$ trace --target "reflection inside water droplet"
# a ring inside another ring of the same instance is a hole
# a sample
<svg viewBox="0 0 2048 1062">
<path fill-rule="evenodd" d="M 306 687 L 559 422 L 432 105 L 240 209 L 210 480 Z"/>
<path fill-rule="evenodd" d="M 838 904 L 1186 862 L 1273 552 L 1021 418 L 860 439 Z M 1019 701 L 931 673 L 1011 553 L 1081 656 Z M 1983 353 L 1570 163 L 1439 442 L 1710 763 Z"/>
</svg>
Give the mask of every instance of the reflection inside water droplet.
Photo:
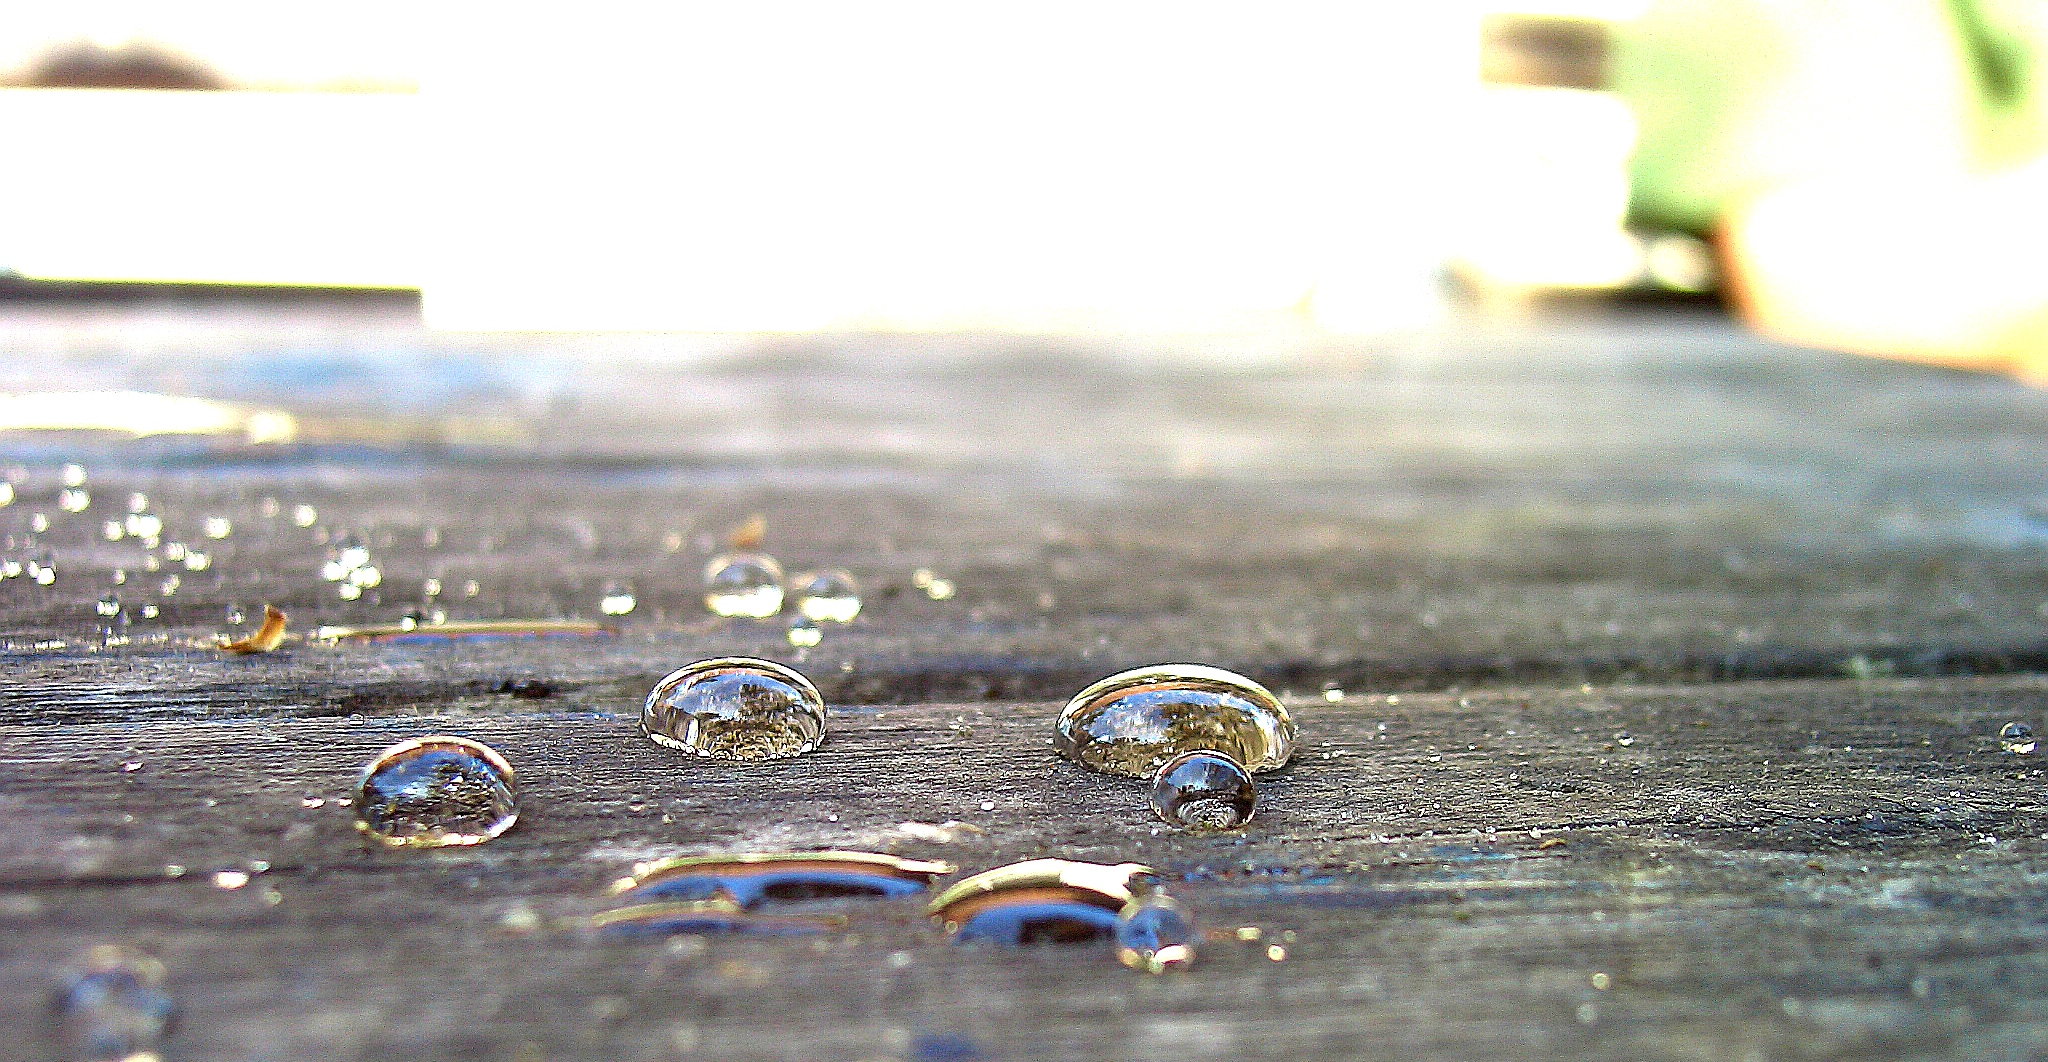
<svg viewBox="0 0 2048 1062">
<path fill-rule="evenodd" d="M 1061 753 L 1085 765 L 1112 774 L 1149 778 L 1168 760 L 1185 752 L 1205 750 L 1224 753 L 1252 772 L 1270 771 L 1284 765 L 1295 752 L 1297 726 L 1276 697 L 1252 680 L 1229 671 L 1201 665 L 1172 664 L 1135 669 L 1106 678 L 1084 689 L 1071 700 L 1057 720 L 1054 744 Z"/>
<path fill-rule="evenodd" d="M 722 658 L 696 662 L 667 675 L 651 692 L 641 714 L 642 729 L 654 742 L 701 756 L 737 760 L 765 760 L 796 756 L 813 750 L 824 738 L 827 715 L 821 695 L 808 679 L 781 664 L 753 658 Z"/>
<path fill-rule="evenodd" d="M 1150 869 L 1136 864 L 1106 865 L 1057 859 L 1039 859 L 1013 864 L 977 874 L 954 884 L 932 901 L 929 911 L 959 942 L 985 942 L 1011 946 L 1045 943 L 1071 944 L 1108 940 L 1116 934 L 1121 912 L 1141 898 L 1155 895 L 1156 878 Z"/>
<path fill-rule="evenodd" d="M 1158 814 L 1169 823 L 1197 831 L 1230 830 L 1244 825 L 1252 816 L 1256 801 L 1256 786 L 1249 772 L 1236 760 L 1219 752 L 1197 751 L 1182 754 L 1162 765 L 1154 781 L 1151 802 Z"/>
<path fill-rule="evenodd" d="M 153 1058 L 171 1023 L 175 1009 L 173 1000 L 164 987 L 164 966 L 153 958 L 120 946 L 103 946 L 90 950 L 59 990 L 52 1005 L 60 1036 L 69 1057 L 87 1062 Z"/>
<path fill-rule="evenodd" d="M 2036 737 L 2031 726 L 2022 722 L 2014 721 L 2006 724 L 2001 730 L 1999 736 L 2001 747 L 2007 753 L 2024 755 L 2033 753 L 2037 746 Z"/>
<path fill-rule="evenodd" d="M 1194 961 L 1199 932 L 1179 904 L 1164 895 L 1154 893 L 1128 905 L 1120 914 L 1115 933 L 1119 958 L 1127 966 L 1156 973 L 1172 968 L 1185 967 Z"/>
<path fill-rule="evenodd" d="M 765 618 L 780 613 L 784 597 L 782 570 L 773 558 L 762 554 L 739 553 L 715 556 L 705 567 L 706 605 L 715 614 L 727 617 Z"/>
<path fill-rule="evenodd" d="M 846 923 L 844 916 L 766 915 L 745 911 L 728 900 L 717 899 L 704 901 L 660 902 L 629 905 L 592 916 L 582 924 L 606 936 L 642 937 L 693 934 L 738 933 L 765 935 L 796 935 L 817 933 L 842 928 Z"/>
<path fill-rule="evenodd" d="M 634 875 L 615 884 L 615 891 L 632 900 L 700 900 L 725 899 L 745 909 L 766 903 L 862 897 L 902 897 L 926 891 L 937 878 L 953 872 L 953 866 L 942 862 L 914 860 L 872 853 L 827 851 L 811 853 L 764 853 L 674 858 L 636 866 Z"/>
<path fill-rule="evenodd" d="M 434 847 L 477 844 L 499 836 L 517 821 L 513 769 L 496 751 L 480 743 L 457 737 L 433 736 L 404 741 L 383 751 L 364 770 L 355 804 L 361 833 L 392 847 Z"/>
<path fill-rule="evenodd" d="M 846 623 L 855 618 L 861 610 L 862 603 L 854 577 L 842 570 L 835 569 L 800 574 L 793 581 L 795 603 L 799 611 L 808 619 L 818 622 Z"/>
</svg>

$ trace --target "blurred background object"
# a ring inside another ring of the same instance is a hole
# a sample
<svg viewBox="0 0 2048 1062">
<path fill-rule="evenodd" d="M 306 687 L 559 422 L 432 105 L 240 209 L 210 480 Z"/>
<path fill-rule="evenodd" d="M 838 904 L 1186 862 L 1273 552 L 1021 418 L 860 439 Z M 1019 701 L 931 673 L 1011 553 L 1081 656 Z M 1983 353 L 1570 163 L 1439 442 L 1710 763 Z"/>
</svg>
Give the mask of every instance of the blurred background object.
<svg viewBox="0 0 2048 1062">
<path fill-rule="evenodd" d="M 394 4 L 357 5 L 345 16 L 227 1 L 171 7 L 121 2 L 29 9 L 0 30 L 0 128 L 16 151 L 0 190 L 23 208 L 0 218 L 0 268 L 22 285 L 85 281 L 422 289 L 428 322 L 449 329 L 765 331 L 855 330 L 1193 333 L 1276 329 L 1365 335 L 1432 326 L 1464 303 L 1508 312 L 1624 297 L 1729 302 L 1758 328 L 1798 343 L 2040 375 L 2048 341 L 2048 165 L 2040 66 L 2048 29 L 2045 0 L 1477 0 L 1405 10 L 1304 2 L 1249 14 L 1140 3 L 976 9 L 904 2 L 856 11 L 805 4 L 734 10 L 696 3 L 653 12 L 616 4 L 553 14 L 452 3 L 423 16 Z"/>
</svg>

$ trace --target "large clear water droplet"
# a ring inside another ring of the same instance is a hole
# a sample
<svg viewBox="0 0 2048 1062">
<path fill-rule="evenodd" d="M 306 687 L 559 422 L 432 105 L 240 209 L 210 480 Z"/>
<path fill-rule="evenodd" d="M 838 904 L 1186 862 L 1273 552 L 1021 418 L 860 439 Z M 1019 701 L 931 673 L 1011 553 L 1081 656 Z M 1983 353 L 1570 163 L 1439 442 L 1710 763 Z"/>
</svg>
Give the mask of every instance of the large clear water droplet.
<svg viewBox="0 0 2048 1062">
<path fill-rule="evenodd" d="M 1999 736 L 2001 747 L 2005 752 L 2015 754 L 2032 754 L 2037 746 L 2036 737 L 2031 726 L 2022 722 L 2014 721 L 2006 724 L 2001 730 Z"/>
<path fill-rule="evenodd" d="M 478 844 L 501 835 L 517 821 L 514 770 L 500 754 L 484 744 L 459 737 L 435 735 L 402 742 L 384 750 L 364 768 L 356 804 L 360 832 L 391 847 L 435 847 Z"/>
<path fill-rule="evenodd" d="M 1205 750 L 1224 753 L 1254 773 L 1283 767 L 1293 754 L 1298 736 L 1295 724 L 1276 696 L 1248 678 L 1222 669 L 1200 665 L 1172 664 L 1133 669 L 1101 680 L 1075 695 L 1056 723 L 1055 746 L 1063 754 L 1085 765 L 1108 773 L 1150 779 L 1163 763 L 1185 752 Z"/>
<path fill-rule="evenodd" d="M 1131 967 L 1157 973 L 1191 964 L 1194 960 L 1200 933 L 1180 905 L 1168 897 L 1155 892 L 1129 904 L 1120 914 L 1115 934 L 1120 962 Z"/>
<path fill-rule="evenodd" d="M 766 618 L 780 612 L 784 597 L 782 569 L 773 558 L 763 554 L 739 553 L 715 556 L 705 567 L 706 605 L 715 614 L 728 617 Z"/>
<path fill-rule="evenodd" d="M 847 623 L 857 616 L 862 606 L 857 584 L 852 575 L 846 571 L 835 569 L 799 574 L 792 582 L 796 608 L 806 617 L 817 622 Z"/>
<path fill-rule="evenodd" d="M 614 892 L 634 901 L 701 901 L 723 899 L 745 909 L 765 904 L 862 897 L 901 897 L 925 892 L 938 878 L 955 871 L 951 864 L 863 852 L 823 851 L 817 852 L 757 853 L 672 858 L 636 865 L 632 876 L 615 883 Z"/>
<path fill-rule="evenodd" d="M 818 746 L 824 738 L 827 714 L 820 692 L 806 677 L 776 662 L 751 658 L 719 658 L 692 663 L 666 676 L 649 694 L 641 715 L 642 730 L 656 743 L 711 758 L 752 761 L 785 758 L 807 753 Z"/>
<path fill-rule="evenodd" d="M 983 942 L 1014 946 L 1045 943 L 1072 944 L 1107 940 L 1115 936 L 1122 912 L 1154 891 L 1156 876 L 1151 869 L 1137 864 L 1108 865 L 1058 859 L 1038 859 L 991 869 L 954 883 L 931 902 L 928 912 L 961 942 Z"/>
<path fill-rule="evenodd" d="M 1154 779 L 1151 802 L 1158 814 L 1169 823 L 1193 830 L 1229 830 L 1245 825 L 1254 813 L 1257 789 L 1250 773 L 1230 755 L 1207 751 L 1197 751 L 1182 754 L 1162 765 Z"/>
<path fill-rule="evenodd" d="M 174 1015 L 174 1001 L 164 988 L 165 971 L 156 959 L 115 945 L 91 949 L 59 990 L 52 1007 L 61 1039 L 69 1057 L 80 1062 L 112 1062 L 116 1060 L 154 1059 Z"/>
</svg>

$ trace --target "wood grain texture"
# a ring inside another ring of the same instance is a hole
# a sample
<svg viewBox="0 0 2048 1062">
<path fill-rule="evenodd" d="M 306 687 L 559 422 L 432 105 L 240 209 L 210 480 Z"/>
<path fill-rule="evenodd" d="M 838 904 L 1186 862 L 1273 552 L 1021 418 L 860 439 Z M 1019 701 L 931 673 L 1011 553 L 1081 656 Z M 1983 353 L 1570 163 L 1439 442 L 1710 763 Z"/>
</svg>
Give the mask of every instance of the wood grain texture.
<svg viewBox="0 0 2048 1062">
<path fill-rule="evenodd" d="M 0 1059 L 50 1057 L 41 1004 L 57 966 L 90 943 L 127 942 L 161 955 L 186 1014 L 166 1059 L 2028 1058 L 2048 1036 L 2048 816 L 2038 758 L 2001 753 L 1996 731 L 2012 718 L 2046 729 L 2048 398 L 1999 381 L 1759 345 L 1710 320 L 1647 321 L 1384 346 L 1214 350 L 851 337 L 705 352 L 645 340 L 437 338 L 379 318 L 125 316 L 0 321 L 0 389 L 141 387 L 291 411 L 304 433 L 289 446 L 0 432 L 0 466 L 17 495 L 0 513 L 0 558 L 49 558 L 57 581 L 0 580 L 0 1030 Z M 604 909 L 606 883 L 648 855 L 812 847 L 867 848 L 954 860 L 966 872 L 1037 855 L 1154 863 L 1208 927 L 1260 926 L 1261 941 L 1215 940 L 1185 976 L 1138 976 L 1101 949 L 976 950 L 949 945 L 913 903 L 849 905 L 847 929 L 822 936 L 622 940 L 531 927 Z M 1241 835 L 1189 836 L 1154 820 L 1140 785 L 1087 773 L 1050 755 L 1050 721 L 1064 697 L 1115 669 L 1175 659 L 1242 669 L 1289 695 L 1305 745 Z M 769 766 L 687 762 L 638 735 L 633 714 L 656 678 L 688 660 L 736 652 L 775 657 L 812 676 L 834 708 L 830 739 L 816 755 Z M 522 821 L 495 843 L 459 852 L 386 852 L 361 843 L 337 801 L 378 748 L 431 731 L 488 741 L 520 771 Z M 779 624 L 706 616 L 698 573 L 723 531 L 756 512 L 786 567 L 850 567 L 868 588 L 861 619 L 798 651 Z M 319 645 L 235 658 L 207 648 L 231 608 L 284 607 L 298 632 L 442 607 L 452 619 L 593 618 L 610 582 L 639 598 L 613 637 Z M 319 571 L 344 536 L 368 546 L 382 581 L 350 602 Z M 135 492 L 166 525 L 157 548 L 103 533 Z M 87 469 L 86 512 L 56 506 L 64 463 Z M 911 579 L 921 566 L 956 581 L 958 597 L 931 601 Z M 960 822 L 946 844 L 901 824 Z M 169 556 L 170 541 L 209 553 L 201 568 Z M 268 866 L 236 890 L 212 874 Z M 232 535 L 206 540 L 205 517 L 230 517 Z"/>
</svg>

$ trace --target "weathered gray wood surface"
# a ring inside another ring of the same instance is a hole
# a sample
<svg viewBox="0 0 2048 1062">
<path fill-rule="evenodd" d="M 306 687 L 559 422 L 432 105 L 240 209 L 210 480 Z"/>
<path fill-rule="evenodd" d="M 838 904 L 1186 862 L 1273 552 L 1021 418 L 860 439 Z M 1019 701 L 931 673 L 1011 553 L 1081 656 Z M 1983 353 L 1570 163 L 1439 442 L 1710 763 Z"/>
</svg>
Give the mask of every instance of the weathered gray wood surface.
<svg viewBox="0 0 2048 1062">
<path fill-rule="evenodd" d="M 2000 752 L 1995 732 L 2009 718 L 2046 725 L 2048 398 L 1999 381 L 1765 347 L 1708 320 L 1650 321 L 1358 349 L 1247 342 L 1250 364 L 1206 352 L 858 338 L 691 354 L 664 342 L 432 338 L 394 321 L 284 313 L 220 319 L 126 313 L 109 320 L 16 316 L 1 327 L 0 390 L 133 387 L 290 409 L 305 429 L 292 446 L 0 433 L 0 466 L 17 488 L 0 521 L 6 557 L 53 554 L 57 582 L 0 581 L 0 1029 L 0 1059 L 45 1057 L 41 998 L 62 959 L 102 940 L 142 945 L 164 958 L 186 1015 L 170 1059 L 389 1058 L 2036 1057 L 2048 1022 L 2048 823 L 2038 759 Z M 1036 855 L 1153 862 L 1210 927 L 1262 927 L 1261 942 L 1217 941 L 1185 976 L 1141 977 L 1100 951 L 956 949 L 905 903 L 851 907 L 848 930 L 822 937 L 620 942 L 518 927 L 601 908 L 604 884 L 650 853 L 862 846 L 951 859 L 969 870 Z M 1112 669 L 1170 658 L 1235 666 L 1293 693 L 1307 744 L 1242 836 L 1188 837 L 1158 825 L 1139 787 L 1054 760 L 1044 741 L 1060 698 Z M 776 656 L 814 676 L 835 706 L 832 737 L 817 755 L 777 766 L 686 763 L 637 737 L 631 716 L 654 677 L 687 660 L 730 651 Z M 481 850 L 398 854 L 365 849 L 337 804 L 363 760 L 390 741 L 434 730 L 490 741 L 521 770 L 522 823 Z M 285 606 L 296 626 L 393 621 L 432 577 L 451 618 L 595 616 L 601 586 L 630 581 L 640 603 L 614 638 L 290 647 L 267 657 L 224 658 L 202 648 L 232 607 Z M 862 619 L 800 653 L 775 624 L 710 619 L 696 603 L 698 569 L 724 529 L 758 511 L 786 565 L 851 567 L 870 589 Z M 193 571 L 100 531 L 134 492 L 212 563 Z M 341 533 L 369 544 L 384 582 L 350 603 L 318 571 Z M 85 465 L 93 504 L 77 515 L 55 505 L 63 463 Z M 958 583 L 956 599 L 929 601 L 909 581 L 924 566 Z M 242 889 L 215 888 L 214 871 L 269 865 Z M 969 823 L 938 844 L 902 822 Z M 113 591 L 128 622 L 110 625 L 92 606 Z M 203 540 L 204 516 L 231 517 L 232 536 Z"/>
</svg>

